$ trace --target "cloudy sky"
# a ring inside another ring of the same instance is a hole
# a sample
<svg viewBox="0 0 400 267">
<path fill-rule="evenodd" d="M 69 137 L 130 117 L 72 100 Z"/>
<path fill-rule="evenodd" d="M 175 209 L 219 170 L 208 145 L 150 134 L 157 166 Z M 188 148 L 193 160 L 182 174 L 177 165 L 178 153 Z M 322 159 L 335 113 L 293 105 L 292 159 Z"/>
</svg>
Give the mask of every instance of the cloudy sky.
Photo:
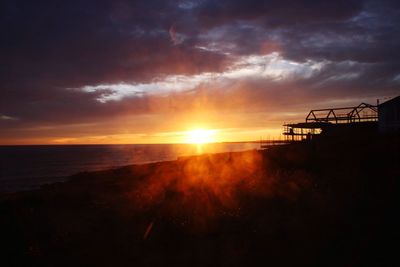
<svg viewBox="0 0 400 267">
<path fill-rule="evenodd" d="M 199 128 L 217 130 L 219 141 L 254 140 L 264 137 L 277 137 L 283 122 L 303 120 L 308 110 L 316 108 L 353 105 L 364 101 L 374 104 L 377 98 L 383 100 L 400 94 L 400 2 L 395 0 L 352 1 L 308 0 L 303 1 L 275 0 L 217 0 L 169 1 L 165 0 L 125 1 L 86 0 L 74 1 L 27 1 L 12 0 L 1 2 L 0 81 L 0 144 L 127 143 L 181 142 L 184 131 Z"/>
</svg>

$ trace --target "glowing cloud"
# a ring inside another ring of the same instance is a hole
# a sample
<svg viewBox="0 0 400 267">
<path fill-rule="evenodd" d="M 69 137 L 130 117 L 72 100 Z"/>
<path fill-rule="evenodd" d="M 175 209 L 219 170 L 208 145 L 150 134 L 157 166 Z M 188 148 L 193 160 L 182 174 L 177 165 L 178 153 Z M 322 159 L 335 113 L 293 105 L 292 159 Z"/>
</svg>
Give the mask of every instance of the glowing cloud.
<svg viewBox="0 0 400 267">
<path fill-rule="evenodd" d="M 254 55 L 237 57 L 231 66 L 226 71 L 219 73 L 211 73 L 207 72 L 194 75 L 170 75 L 156 78 L 147 83 L 127 83 L 109 84 L 89 85 L 73 90 L 79 90 L 87 93 L 100 92 L 100 96 L 96 99 L 103 104 L 110 101 L 118 101 L 127 97 L 141 97 L 145 95 L 158 95 L 167 94 L 171 92 L 187 91 L 192 90 L 201 85 L 206 85 L 212 83 L 215 85 L 223 84 L 226 80 L 236 80 L 248 78 L 265 78 L 276 81 L 285 81 L 296 77 L 307 79 L 319 72 L 327 62 L 317 62 L 309 60 L 303 63 L 299 63 L 282 58 L 279 53 L 273 53 L 266 55 Z"/>
</svg>

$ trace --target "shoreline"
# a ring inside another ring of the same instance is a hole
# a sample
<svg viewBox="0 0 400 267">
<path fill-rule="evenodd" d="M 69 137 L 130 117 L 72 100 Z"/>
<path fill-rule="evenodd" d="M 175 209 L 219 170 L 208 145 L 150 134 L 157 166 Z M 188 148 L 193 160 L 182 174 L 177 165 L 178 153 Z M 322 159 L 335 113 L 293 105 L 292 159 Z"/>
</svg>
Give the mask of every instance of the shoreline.
<svg viewBox="0 0 400 267">
<path fill-rule="evenodd" d="M 156 145 L 152 146 L 145 145 L 141 146 L 134 145 L 128 146 L 123 145 L 111 146 L 106 145 L 102 146 L 72 146 L 20 147 L 13 150 L 13 147 L 3 148 L 4 155 L 10 155 L 9 158 L 0 159 L 4 165 L 4 169 L 0 175 L 0 193 L 24 191 L 31 189 L 37 189 L 43 184 L 51 183 L 52 177 L 55 181 L 66 180 L 71 176 L 81 172 L 88 172 L 102 170 L 113 169 L 134 164 L 144 164 L 164 161 L 169 160 L 176 160 L 182 156 L 186 156 L 213 153 L 219 153 L 224 151 L 242 151 L 258 148 L 258 145 L 250 144 L 219 144 L 221 146 L 205 145 L 202 152 L 195 146 L 190 145 L 184 146 L 179 145 L 177 146 L 172 145 L 160 146 Z"/>
<path fill-rule="evenodd" d="M 44 187 L 50 187 L 54 184 L 63 184 L 69 182 L 76 177 L 95 175 L 98 173 L 118 171 L 120 169 L 133 168 L 142 166 L 143 167 L 154 164 L 159 165 L 165 163 L 175 162 L 189 160 L 192 158 L 214 155 L 228 155 L 232 153 L 244 153 L 248 152 L 262 150 L 260 149 L 248 149 L 250 150 L 238 151 L 223 152 L 213 153 L 206 153 L 195 155 L 179 156 L 175 159 L 159 161 L 152 161 L 141 163 L 125 165 L 108 168 L 92 171 L 86 171 L 78 172 L 74 174 L 65 176 L 51 177 L 35 177 L 22 179 L 28 181 L 33 179 L 44 180 L 42 179 L 54 180 L 54 182 L 45 183 L 31 186 L 25 185 L 30 188 L 20 190 L 0 191 L 0 197 L 3 195 L 23 193 L 40 190 Z M 9 181 L 15 182 L 11 178 Z M 3 181 L 8 181 L 7 179 Z"/>
</svg>

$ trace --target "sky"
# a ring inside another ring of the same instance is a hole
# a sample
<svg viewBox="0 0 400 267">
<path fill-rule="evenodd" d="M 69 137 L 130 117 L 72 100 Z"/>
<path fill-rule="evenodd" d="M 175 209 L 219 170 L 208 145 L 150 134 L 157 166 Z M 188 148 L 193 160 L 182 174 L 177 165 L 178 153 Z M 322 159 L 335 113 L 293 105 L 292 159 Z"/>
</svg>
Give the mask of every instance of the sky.
<svg viewBox="0 0 400 267">
<path fill-rule="evenodd" d="M 0 144 L 48 144 L 175 143 L 184 142 L 187 131 L 207 129 L 215 133 L 214 141 L 242 141 L 263 138 L 279 138 L 283 122 L 303 121 L 310 109 L 356 105 L 362 102 L 373 104 L 400 94 L 400 1 L 392 0 L 353 1 L 349 0 L 307 0 L 303 1 L 275 0 L 215 0 L 171 1 L 165 0 L 121 1 L 88 0 L 55 1 L 5 0 L 0 3 Z"/>
</svg>

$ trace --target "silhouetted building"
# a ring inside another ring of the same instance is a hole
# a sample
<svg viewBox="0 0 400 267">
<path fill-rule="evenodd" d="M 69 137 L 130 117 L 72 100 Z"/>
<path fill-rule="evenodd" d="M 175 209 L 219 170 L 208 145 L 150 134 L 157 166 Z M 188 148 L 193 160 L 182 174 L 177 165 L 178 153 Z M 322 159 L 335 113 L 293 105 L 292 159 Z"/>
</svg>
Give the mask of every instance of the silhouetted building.
<svg viewBox="0 0 400 267">
<path fill-rule="evenodd" d="M 396 97 L 383 103 L 378 106 L 378 118 L 379 131 L 385 133 L 400 132 L 400 96 Z"/>
<path fill-rule="evenodd" d="M 376 106 L 364 103 L 361 103 L 360 105 L 352 107 L 331 108 L 323 109 L 315 109 L 310 111 L 306 118 L 305 122 L 284 124 L 284 130 L 283 135 L 285 135 L 287 141 L 294 141 L 311 140 L 318 136 L 332 137 L 349 136 L 360 136 L 376 133 L 378 125 L 378 111 Z"/>
</svg>

